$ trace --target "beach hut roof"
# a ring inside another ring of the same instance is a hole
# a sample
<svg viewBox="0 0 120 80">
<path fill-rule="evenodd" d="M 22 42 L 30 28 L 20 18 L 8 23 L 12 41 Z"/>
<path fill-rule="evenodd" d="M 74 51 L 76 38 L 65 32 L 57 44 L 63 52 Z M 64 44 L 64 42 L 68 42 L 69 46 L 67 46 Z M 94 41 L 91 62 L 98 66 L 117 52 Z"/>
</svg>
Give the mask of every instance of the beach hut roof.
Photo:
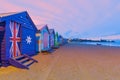
<svg viewBox="0 0 120 80">
<path fill-rule="evenodd" d="M 54 32 L 54 29 L 49 29 L 50 33 Z"/>
<path fill-rule="evenodd" d="M 40 33 L 42 31 L 38 30 L 37 29 L 36 33 Z"/>
<path fill-rule="evenodd" d="M 55 33 L 54 29 L 49 29 L 50 34 L 51 33 Z"/>
<path fill-rule="evenodd" d="M 27 20 L 29 20 L 29 21 L 34 29 L 37 30 L 37 29 L 31 18 L 27 12 L 28 11 L 23 11 L 19 12 L 12 12 L 4 13 L 0 13 L 0 20 L 1 22 L 7 20 L 8 20 L 9 16 L 11 20 L 11 16 L 16 16 L 20 15 L 21 20 L 23 18 L 22 15 L 26 15 Z M 27 27 L 27 26 L 26 25 L 26 27 Z M 35 27 L 33 27 L 33 26 L 34 26 Z"/>
<path fill-rule="evenodd" d="M 60 35 L 59 36 L 60 38 L 64 38 Z"/>
<path fill-rule="evenodd" d="M 47 24 L 42 24 L 40 25 L 36 25 L 39 30 L 44 29 L 42 28 L 46 27 Z"/>
<path fill-rule="evenodd" d="M 40 24 L 42 25 L 37 25 L 38 30 L 40 30 L 40 31 L 46 28 L 50 34 L 47 24 Z"/>
</svg>

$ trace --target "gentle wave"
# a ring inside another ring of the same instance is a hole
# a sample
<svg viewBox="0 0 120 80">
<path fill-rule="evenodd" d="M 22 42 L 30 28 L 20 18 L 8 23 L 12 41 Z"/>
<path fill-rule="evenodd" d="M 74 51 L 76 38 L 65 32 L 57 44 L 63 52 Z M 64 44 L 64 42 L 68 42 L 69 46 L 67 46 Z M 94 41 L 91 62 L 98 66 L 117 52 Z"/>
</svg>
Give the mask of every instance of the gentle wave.
<svg viewBox="0 0 120 80">
<path fill-rule="evenodd" d="M 102 45 L 109 46 L 113 46 L 120 47 L 120 42 L 78 42 L 81 44 L 85 44 L 98 45 Z"/>
</svg>

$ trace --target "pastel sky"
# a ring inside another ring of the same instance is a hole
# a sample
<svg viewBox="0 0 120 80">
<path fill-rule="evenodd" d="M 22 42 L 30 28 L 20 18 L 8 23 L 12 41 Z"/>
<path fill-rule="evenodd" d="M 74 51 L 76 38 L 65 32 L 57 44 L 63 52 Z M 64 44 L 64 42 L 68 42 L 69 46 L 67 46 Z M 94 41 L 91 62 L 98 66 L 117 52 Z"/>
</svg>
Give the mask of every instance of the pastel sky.
<svg viewBox="0 0 120 80">
<path fill-rule="evenodd" d="M 14 12 L 27 11 L 30 15 L 33 21 L 34 21 L 36 25 L 44 24 L 48 24 L 49 28 L 53 28 L 65 37 L 74 38 L 85 38 L 100 37 L 105 36 L 116 35 L 120 34 L 120 0 L 1 0 L 0 3 L 0 13 L 10 12 Z"/>
</svg>

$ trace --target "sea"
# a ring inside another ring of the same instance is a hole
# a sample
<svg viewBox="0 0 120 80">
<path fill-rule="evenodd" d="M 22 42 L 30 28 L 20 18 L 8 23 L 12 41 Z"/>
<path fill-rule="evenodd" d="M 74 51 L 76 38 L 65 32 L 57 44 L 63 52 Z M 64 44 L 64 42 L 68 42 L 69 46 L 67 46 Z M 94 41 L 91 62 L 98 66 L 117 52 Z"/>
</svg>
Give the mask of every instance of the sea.
<svg viewBox="0 0 120 80">
<path fill-rule="evenodd" d="M 109 46 L 120 47 L 120 40 L 116 40 L 113 42 L 80 42 L 80 44 L 85 44 L 98 45 Z"/>
</svg>

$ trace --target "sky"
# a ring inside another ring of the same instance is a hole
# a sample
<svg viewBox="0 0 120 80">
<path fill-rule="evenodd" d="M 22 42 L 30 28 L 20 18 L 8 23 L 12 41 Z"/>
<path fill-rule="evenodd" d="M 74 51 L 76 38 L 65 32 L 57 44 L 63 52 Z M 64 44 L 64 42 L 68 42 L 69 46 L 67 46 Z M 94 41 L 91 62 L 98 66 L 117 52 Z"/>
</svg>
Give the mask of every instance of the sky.
<svg viewBox="0 0 120 80">
<path fill-rule="evenodd" d="M 56 31 L 64 37 L 69 38 L 92 38 L 108 36 L 115 35 L 120 35 L 120 0 L 0 0 L 0 13 L 13 12 L 15 12 L 28 11 L 28 12 L 32 19 L 35 24 L 35 25 L 46 24 L 47 24 L 49 28 L 54 28 L 55 30 Z"/>
</svg>

